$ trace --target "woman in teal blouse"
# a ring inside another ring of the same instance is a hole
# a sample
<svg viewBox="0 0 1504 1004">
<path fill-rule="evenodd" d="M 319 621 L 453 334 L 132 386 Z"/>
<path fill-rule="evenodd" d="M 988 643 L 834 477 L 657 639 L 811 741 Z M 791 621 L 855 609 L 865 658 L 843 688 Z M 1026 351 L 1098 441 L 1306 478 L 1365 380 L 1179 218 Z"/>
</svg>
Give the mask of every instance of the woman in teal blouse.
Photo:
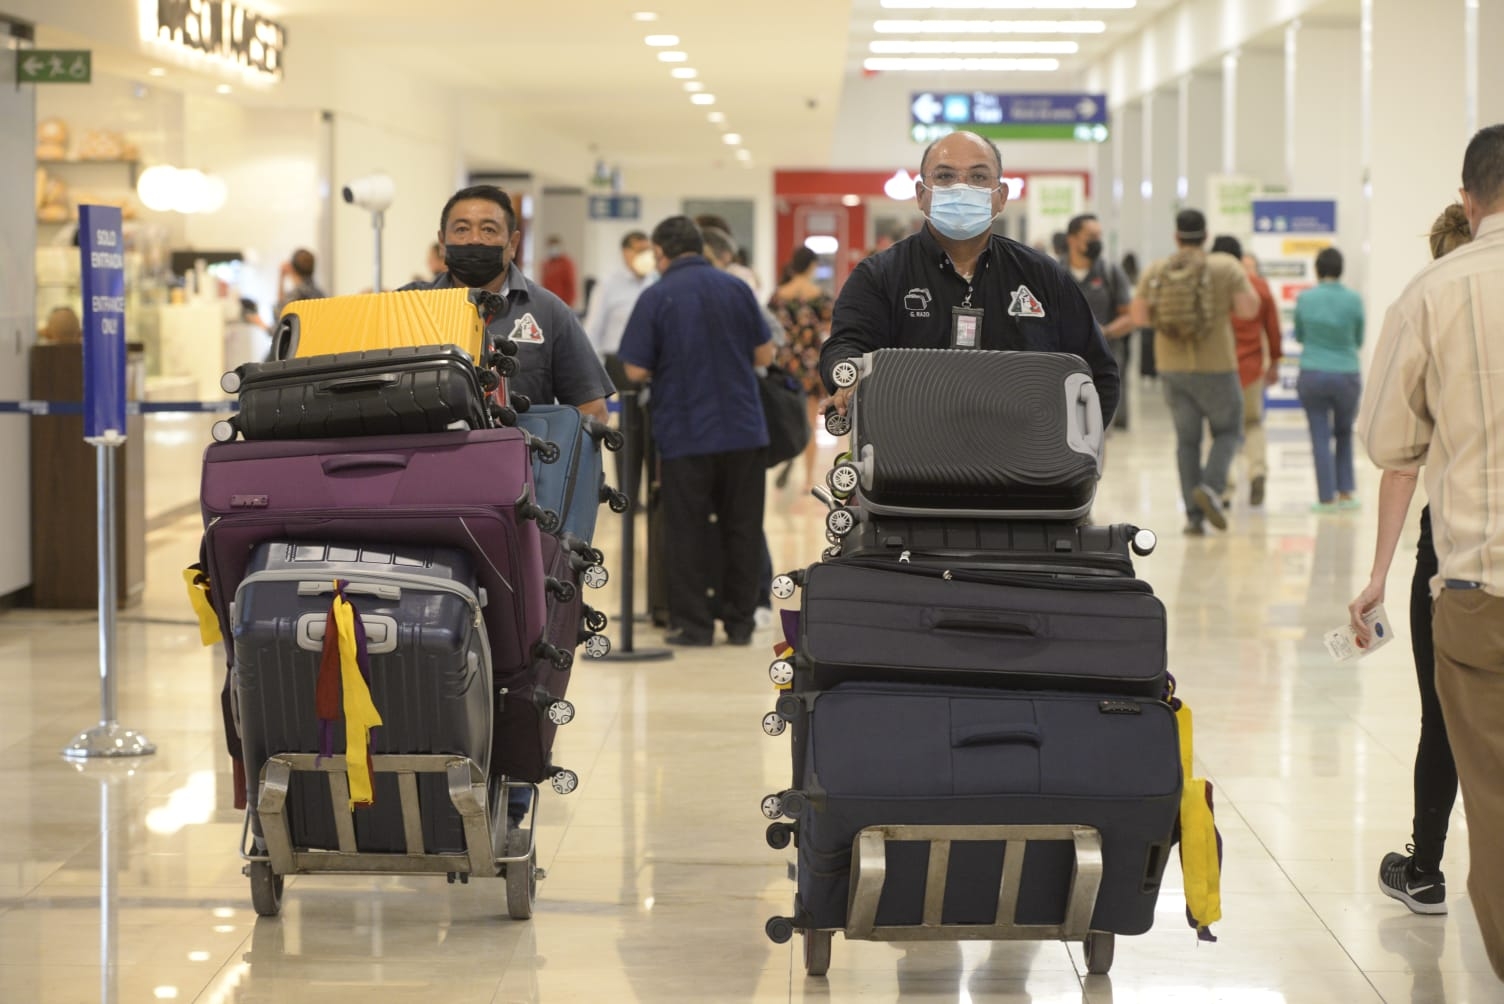
<svg viewBox="0 0 1504 1004">
<path fill-rule="evenodd" d="M 1344 258 L 1336 248 L 1326 248 L 1316 257 L 1317 286 L 1300 294 L 1295 307 L 1295 337 L 1302 346 L 1297 392 L 1309 422 L 1319 500 L 1312 508 L 1319 513 L 1357 507 L 1352 430 L 1361 397 L 1360 350 L 1364 335 L 1364 309 L 1361 297 L 1340 283 Z"/>
</svg>

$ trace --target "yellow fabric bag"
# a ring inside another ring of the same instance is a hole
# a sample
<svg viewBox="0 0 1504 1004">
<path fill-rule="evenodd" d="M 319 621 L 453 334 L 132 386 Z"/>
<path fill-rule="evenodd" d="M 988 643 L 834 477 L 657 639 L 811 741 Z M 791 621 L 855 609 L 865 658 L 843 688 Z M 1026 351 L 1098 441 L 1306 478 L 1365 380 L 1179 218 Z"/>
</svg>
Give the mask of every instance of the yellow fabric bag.
<svg viewBox="0 0 1504 1004">
<path fill-rule="evenodd" d="M 182 575 L 188 591 L 190 605 L 197 619 L 202 645 L 209 646 L 221 641 L 222 637 L 218 617 L 213 608 L 212 604 L 209 579 L 200 566 L 196 565 L 184 569 Z"/>
<path fill-rule="evenodd" d="M 1193 777 L 1193 717 L 1190 707 L 1173 695 L 1173 682 L 1170 703 L 1175 713 L 1179 737 L 1183 784 L 1178 824 L 1180 850 L 1188 923 L 1196 929 L 1200 940 L 1217 941 L 1209 926 L 1221 919 L 1220 876 L 1223 843 L 1215 825 L 1212 784 L 1204 778 Z"/>
</svg>

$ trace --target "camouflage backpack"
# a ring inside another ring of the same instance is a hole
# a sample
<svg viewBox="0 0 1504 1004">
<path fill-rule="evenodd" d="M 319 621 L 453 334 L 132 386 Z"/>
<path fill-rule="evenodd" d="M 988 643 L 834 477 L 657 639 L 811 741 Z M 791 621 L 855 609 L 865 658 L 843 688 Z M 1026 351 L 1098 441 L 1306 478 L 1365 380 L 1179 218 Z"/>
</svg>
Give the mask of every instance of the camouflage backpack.
<svg viewBox="0 0 1504 1004">
<path fill-rule="evenodd" d="M 1150 282 L 1146 297 L 1151 325 L 1156 331 L 1173 340 L 1185 342 L 1197 342 L 1207 337 L 1212 329 L 1213 297 L 1210 272 L 1205 255 L 1198 250 L 1181 250 L 1171 257 Z"/>
</svg>

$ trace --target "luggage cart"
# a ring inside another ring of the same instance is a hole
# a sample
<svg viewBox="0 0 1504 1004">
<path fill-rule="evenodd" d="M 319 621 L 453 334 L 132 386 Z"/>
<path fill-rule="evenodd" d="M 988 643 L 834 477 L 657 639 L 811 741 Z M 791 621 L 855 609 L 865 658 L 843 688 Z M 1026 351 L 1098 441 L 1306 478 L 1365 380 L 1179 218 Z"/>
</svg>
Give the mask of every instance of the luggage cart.
<svg viewBox="0 0 1504 1004">
<path fill-rule="evenodd" d="M 1105 975 L 1112 965 L 1115 943 L 1114 933 L 1090 930 L 1102 876 L 1102 849 L 1100 832 L 1093 827 L 1072 825 L 885 825 L 863 828 L 853 843 L 850 894 L 844 936 L 849 940 L 880 941 L 975 941 L 1040 940 L 1082 941 L 1088 973 Z M 989 924 L 944 924 L 942 920 L 951 845 L 957 841 L 1006 843 L 995 923 Z M 1015 918 L 1026 846 L 1031 841 L 1071 841 L 1075 855 L 1063 922 L 1057 925 L 1017 924 Z M 877 914 L 887 876 L 887 842 L 926 842 L 929 852 L 921 923 L 909 925 L 877 925 Z M 825 976 L 830 963 L 834 930 L 802 928 L 805 970 L 809 976 Z M 801 920 L 797 917 L 771 917 L 765 931 L 776 944 L 787 943 Z"/>
<path fill-rule="evenodd" d="M 446 754 L 372 755 L 373 774 L 396 774 L 406 848 L 406 853 L 364 853 L 357 848 L 353 815 L 344 809 L 349 799 L 347 764 L 344 755 L 323 757 L 310 753 L 280 753 L 268 758 L 261 771 L 256 809 L 247 809 L 240 850 L 250 882 L 253 905 L 259 916 L 279 915 L 285 876 L 321 873 L 374 874 L 445 874 L 450 882 L 468 883 L 470 877 L 504 877 L 508 915 L 517 921 L 532 917 L 538 880 L 546 875 L 536 864 L 535 827 L 508 829 L 506 819 L 506 794 L 515 787 L 533 791 L 531 818 L 536 823 L 537 785 L 503 780 L 488 795 L 488 779 L 477 763 L 467 757 Z M 291 779 L 294 772 L 323 773 L 329 788 L 338 843 L 338 850 L 296 848 L 285 809 Z M 417 774 L 445 774 L 449 796 L 462 821 L 466 849 L 461 852 L 425 853 Z M 573 772 L 558 770 L 552 785 L 561 792 L 573 789 Z"/>
</svg>

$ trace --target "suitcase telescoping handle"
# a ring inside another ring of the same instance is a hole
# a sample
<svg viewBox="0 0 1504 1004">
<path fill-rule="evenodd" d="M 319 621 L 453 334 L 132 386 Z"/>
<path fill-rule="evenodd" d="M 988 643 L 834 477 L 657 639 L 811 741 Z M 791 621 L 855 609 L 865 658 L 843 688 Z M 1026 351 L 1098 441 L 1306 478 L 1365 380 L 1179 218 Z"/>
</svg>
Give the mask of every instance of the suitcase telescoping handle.
<svg viewBox="0 0 1504 1004">
<path fill-rule="evenodd" d="M 330 475 L 341 472 L 365 469 L 404 469 L 408 466 L 409 458 L 401 454 L 351 454 L 330 457 L 323 460 L 321 465 L 324 472 Z"/>
<path fill-rule="evenodd" d="M 1042 745 L 1042 737 L 1038 726 L 1030 723 L 1012 723 L 1005 725 L 976 725 L 957 730 L 952 735 L 952 748 L 963 748 L 983 746 L 1018 745 L 1026 745 L 1038 747 Z"/>
<path fill-rule="evenodd" d="M 1003 635 L 1031 638 L 1037 637 L 1039 633 L 1038 619 L 1030 614 L 970 609 L 929 608 L 922 612 L 921 618 L 923 625 L 931 631 L 947 631 L 983 634 L 990 636 Z"/>
</svg>

